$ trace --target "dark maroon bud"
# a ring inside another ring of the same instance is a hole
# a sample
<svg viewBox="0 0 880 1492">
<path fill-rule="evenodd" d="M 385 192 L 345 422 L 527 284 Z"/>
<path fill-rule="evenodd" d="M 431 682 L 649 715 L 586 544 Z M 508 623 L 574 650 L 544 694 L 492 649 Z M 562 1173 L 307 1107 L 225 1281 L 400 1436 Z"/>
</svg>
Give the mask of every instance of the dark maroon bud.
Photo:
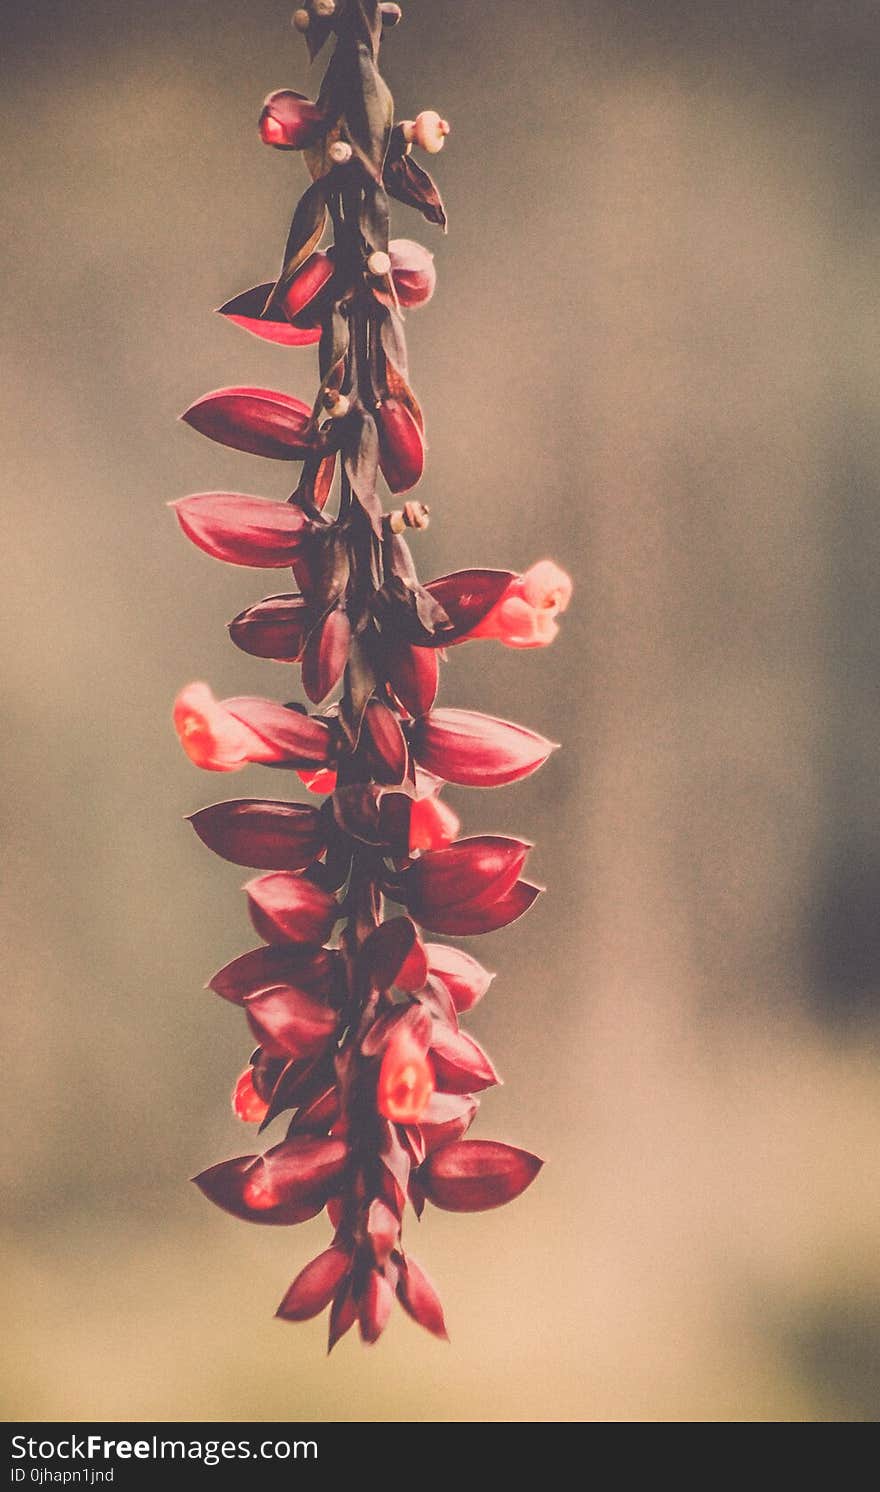
<svg viewBox="0 0 880 1492">
<path fill-rule="evenodd" d="M 436 697 L 439 678 L 439 667 L 436 652 L 424 647 L 414 646 L 394 634 L 389 635 L 383 634 L 382 645 L 383 658 L 391 688 L 399 703 L 409 715 L 416 717 L 429 711 Z"/>
<path fill-rule="evenodd" d="M 270 93 L 264 103 L 259 121 L 259 128 L 262 142 L 279 149 L 291 150 L 305 148 L 317 138 L 324 124 L 324 115 L 318 107 L 304 96 L 292 90 L 282 89 Z"/>
<path fill-rule="evenodd" d="M 385 921 L 373 932 L 362 946 L 359 956 L 365 979 L 378 990 L 389 990 L 393 985 L 409 993 L 422 988 L 427 977 L 427 961 L 417 928 L 409 917 L 401 916 Z"/>
<path fill-rule="evenodd" d="M 380 406 L 375 415 L 379 434 L 379 464 L 390 491 L 395 495 L 410 490 L 421 479 L 425 458 L 425 444 L 423 431 L 409 407 L 396 399 L 389 399 Z"/>
<path fill-rule="evenodd" d="M 335 1297 L 330 1315 L 328 1342 L 328 1354 L 358 1319 L 358 1306 L 352 1292 L 350 1280 L 345 1280 L 339 1288 Z"/>
<path fill-rule="evenodd" d="M 315 614 L 307 602 L 298 593 L 270 597 L 243 611 L 228 625 L 232 640 L 242 651 L 256 657 L 285 662 L 297 661 L 301 656 L 308 634 L 315 622 Z"/>
<path fill-rule="evenodd" d="M 326 1049 L 338 1027 L 338 1016 L 334 1010 L 317 1002 L 295 987 L 281 986 L 249 997 L 244 1004 L 245 1013 L 254 1036 L 265 1050 L 273 1055 L 301 1059 L 317 1055 Z"/>
<path fill-rule="evenodd" d="M 268 943 L 290 942 L 319 945 L 329 937 L 340 910 L 335 897 L 303 877 L 288 872 L 277 872 L 251 880 L 244 888 L 248 896 L 252 920 L 258 933 Z"/>
<path fill-rule="evenodd" d="M 450 909 L 477 909 L 490 906 L 508 894 L 518 879 L 531 846 L 527 841 L 502 836 L 480 836 L 462 840 L 448 847 L 423 854 L 402 877 L 403 899 L 416 920 L 437 931 L 434 918 Z"/>
<path fill-rule="evenodd" d="M 209 393 L 188 408 L 181 418 L 193 428 L 215 441 L 231 448 L 273 459 L 302 460 L 315 446 L 316 436 L 311 423 L 311 409 L 301 401 L 283 393 L 259 388 L 235 387 Z"/>
<path fill-rule="evenodd" d="M 457 1012 L 462 1013 L 472 1008 L 485 995 L 495 975 L 487 971 L 470 955 L 454 947 L 433 943 L 424 945 L 430 973 L 439 977 L 449 993 Z"/>
<path fill-rule="evenodd" d="M 452 709 L 434 710 L 414 724 L 410 737 L 413 754 L 421 766 L 450 783 L 466 786 L 496 787 L 525 778 L 540 767 L 555 748 L 554 744 L 539 735 L 520 726 L 475 712 Z"/>
<path fill-rule="evenodd" d="M 439 1022 L 434 1022 L 431 1046 L 431 1057 L 438 1089 L 449 1093 L 467 1095 L 498 1084 L 501 1080 L 490 1059 L 477 1041 L 462 1030 L 457 1031 Z"/>
<path fill-rule="evenodd" d="M 218 971 L 209 982 L 208 988 L 233 1003 L 242 1004 L 247 997 L 284 983 L 294 984 L 315 998 L 327 1000 L 335 990 L 338 954 L 330 950 L 320 949 L 306 950 L 286 945 L 255 949 L 238 957 Z"/>
<path fill-rule="evenodd" d="M 291 1122 L 288 1133 L 290 1135 L 296 1132 L 325 1134 L 340 1116 L 340 1097 L 338 1087 L 334 1084 L 324 1089 L 314 1100 L 299 1109 Z"/>
<path fill-rule="evenodd" d="M 371 699 L 367 705 L 363 721 L 369 758 L 377 781 L 394 785 L 402 783 L 406 777 L 408 765 L 408 751 L 405 737 L 397 716 L 384 704 L 376 699 Z"/>
<path fill-rule="evenodd" d="M 254 568 L 278 568 L 290 565 L 298 553 L 310 526 L 302 510 L 291 505 L 233 493 L 201 493 L 171 503 L 182 530 L 194 544 L 208 554 L 227 563 Z"/>
<path fill-rule="evenodd" d="M 241 799 L 215 804 L 192 815 L 190 821 L 202 842 L 219 855 L 237 865 L 268 870 L 304 870 L 320 855 L 326 844 L 325 824 L 318 810 L 305 805 L 264 800 Z"/>
<path fill-rule="evenodd" d="M 478 1112 L 479 1101 L 475 1096 L 436 1091 L 431 1098 L 419 1123 L 419 1127 L 427 1153 L 462 1137 L 468 1130 Z"/>
<path fill-rule="evenodd" d="M 297 1322 L 308 1320 L 321 1313 L 332 1301 L 342 1281 L 348 1276 L 351 1266 L 351 1255 L 341 1248 L 334 1245 L 309 1262 L 292 1283 L 276 1313 L 280 1319 Z"/>
<path fill-rule="evenodd" d="M 467 936 L 488 933 L 509 925 L 527 912 L 543 889 L 524 880 L 519 880 L 506 894 L 490 905 L 459 906 L 441 910 L 419 919 L 432 931 L 451 936 Z"/>
<path fill-rule="evenodd" d="M 544 1163 L 532 1154 L 503 1143 L 474 1140 L 459 1140 L 435 1150 L 420 1170 L 419 1178 L 429 1200 L 447 1211 L 466 1212 L 486 1210 L 502 1205 L 516 1197 L 527 1188 Z"/>
<path fill-rule="evenodd" d="M 359 1323 L 362 1340 L 367 1344 L 372 1344 L 380 1337 L 387 1324 L 393 1304 L 394 1297 L 392 1289 L 384 1274 L 375 1269 L 370 1269 L 361 1299 L 359 1313 Z"/>
<path fill-rule="evenodd" d="M 408 1314 L 419 1324 L 434 1335 L 444 1340 L 448 1340 L 442 1305 L 436 1290 L 429 1278 L 412 1257 L 400 1257 L 400 1269 L 397 1287 L 397 1295 Z"/>
<path fill-rule="evenodd" d="M 303 687 L 313 703 L 320 703 L 338 684 L 346 666 L 351 640 L 351 627 L 345 610 L 338 608 L 330 612 L 322 624 L 315 628 L 308 641 L 303 658 L 302 671 Z"/>
<path fill-rule="evenodd" d="M 248 1156 L 216 1165 L 195 1178 L 196 1184 L 210 1200 L 233 1215 L 254 1222 L 285 1225 L 302 1221 L 321 1210 L 347 1160 L 347 1148 L 344 1141 L 303 1136 L 283 1143 L 260 1156 Z"/>
</svg>

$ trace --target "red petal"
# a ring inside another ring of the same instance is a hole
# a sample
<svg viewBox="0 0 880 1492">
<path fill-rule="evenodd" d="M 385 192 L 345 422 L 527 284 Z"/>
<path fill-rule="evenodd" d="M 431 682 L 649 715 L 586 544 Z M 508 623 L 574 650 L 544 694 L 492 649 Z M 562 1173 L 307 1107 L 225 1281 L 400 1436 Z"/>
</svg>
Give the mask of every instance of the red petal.
<svg viewBox="0 0 880 1492">
<path fill-rule="evenodd" d="M 239 614 L 228 626 L 232 640 L 243 651 L 253 656 L 277 661 L 292 662 L 298 660 L 305 645 L 307 634 L 315 620 L 314 611 L 298 593 L 269 597 Z"/>
<path fill-rule="evenodd" d="M 283 1143 L 260 1156 L 246 1156 L 211 1167 L 193 1179 L 205 1195 L 217 1205 L 239 1218 L 266 1224 L 290 1224 L 302 1221 L 321 1210 L 347 1160 L 347 1148 L 344 1141 L 303 1136 Z"/>
<path fill-rule="evenodd" d="M 192 815 L 190 821 L 202 842 L 219 855 L 237 865 L 270 870 L 304 870 L 320 855 L 326 844 L 325 827 L 319 811 L 304 805 L 277 801 L 241 799 L 215 804 Z"/>
<path fill-rule="evenodd" d="M 419 1123 L 419 1127 L 427 1153 L 462 1137 L 466 1133 L 478 1112 L 479 1100 L 470 1094 L 462 1095 L 445 1092 L 434 1092 Z"/>
<path fill-rule="evenodd" d="M 366 1228 L 377 1264 L 383 1266 L 397 1242 L 400 1231 L 400 1222 L 396 1215 L 380 1198 L 375 1198 L 371 1204 L 367 1216 Z"/>
<path fill-rule="evenodd" d="M 339 1286 L 349 1273 L 351 1266 L 351 1256 L 344 1250 L 335 1246 L 328 1249 L 309 1262 L 291 1284 L 276 1313 L 280 1319 L 297 1322 L 308 1320 L 321 1313 L 331 1302 Z"/>
<path fill-rule="evenodd" d="M 389 399 L 378 408 L 376 415 L 379 438 L 379 464 L 390 491 L 395 494 L 410 490 L 420 479 L 424 468 L 425 452 L 424 437 L 413 415 L 406 405 L 394 399 Z"/>
<path fill-rule="evenodd" d="M 415 1321 L 437 1337 L 448 1340 L 442 1305 L 436 1290 L 429 1278 L 410 1255 L 403 1260 L 397 1287 L 397 1295 L 404 1308 Z"/>
<path fill-rule="evenodd" d="M 171 504 L 183 531 L 191 541 L 208 554 L 228 563 L 257 568 L 278 568 L 290 565 L 308 529 L 308 523 L 301 509 L 293 505 L 232 493 L 203 493 L 181 499 Z"/>
<path fill-rule="evenodd" d="M 283 755 L 283 759 L 293 764 L 304 766 L 324 765 L 330 758 L 331 734 L 326 723 L 280 704 L 260 697 L 233 697 L 222 702 L 225 709 Z"/>
<path fill-rule="evenodd" d="M 316 252 L 311 254 L 295 275 L 284 295 L 283 302 L 285 312 L 291 321 L 299 317 L 304 321 L 311 318 L 302 314 L 331 278 L 334 271 L 333 261 L 326 253 Z"/>
<path fill-rule="evenodd" d="M 244 1005 L 246 1016 L 256 1039 L 269 1055 L 290 1057 L 299 1060 L 319 1054 L 326 1049 L 338 1026 L 338 1018 L 335 1011 L 313 1000 L 294 986 L 280 986 L 248 998 Z"/>
<path fill-rule="evenodd" d="M 376 1270 L 370 1270 L 360 1305 L 359 1318 L 361 1337 L 365 1343 L 372 1344 L 380 1337 L 387 1324 L 393 1306 L 394 1294 L 388 1280 Z"/>
<path fill-rule="evenodd" d="M 488 933 L 509 925 L 523 915 L 541 893 L 542 888 L 524 880 L 519 880 L 508 893 L 489 905 L 476 905 L 445 909 L 430 915 L 430 921 L 423 915 L 419 920 L 432 931 L 451 936 L 466 936 Z"/>
<path fill-rule="evenodd" d="M 346 1282 L 340 1288 L 334 1300 L 330 1316 L 328 1343 L 328 1354 L 353 1325 L 358 1315 L 358 1307 L 351 1290 L 350 1282 Z"/>
<path fill-rule="evenodd" d="M 445 646 L 464 640 L 466 636 L 495 606 L 516 576 L 512 571 L 487 569 L 467 569 L 441 577 L 429 583 L 426 588 L 442 606 L 450 619 L 451 629 L 439 630 L 434 645 Z"/>
<path fill-rule="evenodd" d="M 461 1013 L 471 1009 L 486 993 L 495 975 L 487 971 L 471 956 L 459 949 L 445 945 L 430 943 L 425 948 L 430 973 L 439 977 L 448 990 L 457 1011 Z"/>
<path fill-rule="evenodd" d="M 284 945 L 258 948 L 240 956 L 226 965 L 213 976 L 208 987 L 217 994 L 233 1003 L 240 1004 L 249 996 L 284 983 L 291 983 L 317 998 L 329 999 L 334 987 L 334 971 L 337 955 L 328 949 L 306 950 Z"/>
<path fill-rule="evenodd" d="M 456 1031 L 440 1022 L 435 1022 L 432 1035 L 431 1056 L 438 1089 L 455 1094 L 467 1095 L 498 1084 L 501 1080 L 490 1059 L 479 1043 L 463 1031 Z"/>
<path fill-rule="evenodd" d="M 406 712 L 415 717 L 419 716 L 430 710 L 437 693 L 439 678 L 439 665 L 436 651 L 428 648 L 412 646 L 393 634 L 383 636 L 383 654 L 388 679 L 394 694 Z"/>
<path fill-rule="evenodd" d="M 507 894 L 516 882 L 531 847 L 527 842 L 508 837 L 487 835 L 468 838 L 442 849 L 424 853 L 402 876 L 403 898 L 416 919 L 437 930 L 431 918 L 447 909 L 464 907 L 470 909 L 491 905 Z"/>
<path fill-rule="evenodd" d="M 304 878 L 290 873 L 277 872 L 251 881 L 245 887 L 249 900 L 252 919 L 259 934 L 269 943 L 292 941 L 297 943 L 322 944 L 328 937 L 339 914 L 339 905 L 332 895 Z"/>
<path fill-rule="evenodd" d="M 236 387 L 218 390 L 204 396 L 185 411 L 181 418 L 193 428 L 212 439 L 231 448 L 274 459 L 302 460 L 314 448 L 315 435 L 311 425 L 311 409 L 300 400 L 280 392 L 257 388 Z"/>
<path fill-rule="evenodd" d="M 346 612 L 340 608 L 330 612 L 323 624 L 314 630 L 306 646 L 302 664 L 302 678 L 305 691 L 312 703 L 320 703 L 338 683 L 344 671 L 348 658 L 351 641 L 351 628 Z"/>
<path fill-rule="evenodd" d="M 260 339 L 287 346 L 314 344 L 321 339 L 321 326 L 296 326 L 274 309 L 264 317 L 262 311 L 274 287 L 271 282 L 257 286 L 238 295 L 219 308 L 219 313 L 232 323 L 242 328 Z"/>
<path fill-rule="evenodd" d="M 367 746 L 376 781 L 394 785 L 402 783 L 407 774 L 408 760 L 407 744 L 399 721 L 395 713 L 379 700 L 371 699 L 368 703 L 364 718 Z"/>
<path fill-rule="evenodd" d="M 382 991 L 395 986 L 408 992 L 423 988 L 427 974 L 427 964 L 418 931 L 410 917 L 400 916 L 384 921 L 367 939 L 360 950 L 359 958 L 365 978 Z"/>
<path fill-rule="evenodd" d="M 437 1206 L 449 1211 L 464 1212 L 487 1210 L 504 1204 L 524 1191 L 538 1173 L 543 1162 L 532 1154 L 503 1143 L 475 1140 L 459 1140 L 438 1149 L 430 1155 L 419 1173 L 419 1179 L 429 1199 Z"/>
<path fill-rule="evenodd" d="M 450 783 L 466 786 L 495 787 L 525 778 L 540 767 L 555 748 L 554 743 L 523 727 L 472 711 L 440 708 L 415 723 L 411 736 L 412 751 L 420 765 Z"/>
</svg>

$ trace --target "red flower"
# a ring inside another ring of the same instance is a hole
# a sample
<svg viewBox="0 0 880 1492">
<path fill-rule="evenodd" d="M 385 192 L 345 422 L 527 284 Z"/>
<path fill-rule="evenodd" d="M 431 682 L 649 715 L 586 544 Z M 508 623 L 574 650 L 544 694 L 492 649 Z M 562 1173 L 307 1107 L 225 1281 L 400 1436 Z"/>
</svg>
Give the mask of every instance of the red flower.
<svg viewBox="0 0 880 1492">
<path fill-rule="evenodd" d="M 253 1069 L 249 1066 L 240 1075 L 233 1090 L 232 1101 L 233 1110 L 239 1119 L 247 1123 L 261 1123 L 267 1114 L 269 1105 L 256 1093 L 253 1081 Z"/>
<path fill-rule="evenodd" d="M 572 593 L 572 583 L 568 574 L 551 560 L 536 562 L 529 570 L 513 579 L 499 602 L 479 624 L 468 634 L 470 638 L 495 638 L 507 646 L 522 649 L 546 646 L 553 641 L 558 632 L 557 616 L 566 610 Z"/>
<path fill-rule="evenodd" d="M 266 700 L 246 697 L 217 701 L 207 683 L 195 682 L 184 687 L 175 700 L 173 718 L 180 741 L 186 753 L 197 766 L 214 771 L 237 771 L 249 763 L 310 762 L 317 764 L 327 760 L 330 752 L 330 732 L 325 724 Z"/>
<path fill-rule="evenodd" d="M 264 103 L 259 120 L 260 135 L 264 143 L 285 150 L 301 149 L 310 144 L 316 139 L 324 122 L 323 112 L 304 96 L 292 90 L 282 89 L 270 93 Z"/>
<path fill-rule="evenodd" d="M 434 1091 L 434 1074 L 430 1060 L 422 1047 L 415 1039 L 409 1029 L 405 1029 L 388 1043 L 380 1068 L 377 1090 L 377 1109 L 385 1117 L 399 1123 L 417 1123 L 421 1118 Z"/>
</svg>

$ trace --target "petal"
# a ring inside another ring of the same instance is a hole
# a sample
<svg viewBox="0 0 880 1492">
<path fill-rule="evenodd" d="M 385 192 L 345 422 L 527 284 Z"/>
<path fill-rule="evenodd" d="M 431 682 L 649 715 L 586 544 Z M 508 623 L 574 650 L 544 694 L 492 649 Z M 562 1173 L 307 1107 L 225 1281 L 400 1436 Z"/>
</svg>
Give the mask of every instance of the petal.
<svg viewBox="0 0 880 1492">
<path fill-rule="evenodd" d="M 487 1210 L 504 1204 L 525 1191 L 544 1163 L 532 1154 L 503 1143 L 474 1140 L 459 1140 L 435 1150 L 420 1169 L 419 1179 L 429 1199 L 437 1206 L 449 1211 L 464 1212 Z"/>
<path fill-rule="evenodd" d="M 407 744 L 398 717 L 378 699 L 370 699 L 364 715 L 364 726 L 366 733 L 366 744 L 376 780 L 388 784 L 401 784 L 407 774 L 408 756 Z"/>
<path fill-rule="evenodd" d="M 421 479 L 425 458 L 425 445 L 423 433 L 407 405 L 395 399 L 388 399 L 377 409 L 376 418 L 379 436 L 379 464 L 390 491 L 397 494 L 410 490 Z"/>
<path fill-rule="evenodd" d="M 321 326 L 295 326 L 275 308 L 264 316 L 263 310 L 274 287 L 274 283 L 265 283 L 252 288 L 231 299 L 217 310 L 229 321 L 262 340 L 288 346 L 313 344 L 321 340 Z"/>
<path fill-rule="evenodd" d="M 485 995 L 495 975 L 487 971 L 470 955 L 454 947 L 429 942 L 425 947 L 430 973 L 439 977 L 448 990 L 457 1011 L 461 1013 L 470 1009 Z"/>
<path fill-rule="evenodd" d="M 295 593 L 269 597 L 240 613 L 229 625 L 230 637 L 242 651 L 254 656 L 271 660 L 287 662 L 297 661 L 301 655 L 309 631 L 314 624 L 315 613 L 303 597 Z"/>
<path fill-rule="evenodd" d="M 455 1094 L 468 1095 L 498 1084 L 501 1080 L 490 1059 L 479 1043 L 462 1030 L 457 1031 L 440 1022 L 435 1022 L 432 1035 L 431 1054 L 438 1089 Z"/>
<path fill-rule="evenodd" d="M 343 1249 L 335 1246 L 326 1250 L 308 1263 L 291 1284 L 276 1313 L 277 1317 L 285 1320 L 297 1322 L 308 1320 L 321 1313 L 331 1302 L 341 1282 L 348 1276 L 351 1266 L 351 1256 Z"/>
<path fill-rule="evenodd" d="M 259 697 L 235 697 L 223 701 L 223 705 L 230 715 L 247 727 L 273 749 L 276 759 L 303 766 L 321 766 L 330 759 L 331 733 L 327 723 L 278 703 Z"/>
<path fill-rule="evenodd" d="M 308 950 L 283 945 L 257 948 L 238 957 L 219 970 L 211 979 L 207 988 L 232 1003 L 241 1004 L 249 996 L 284 983 L 292 983 L 318 999 L 329 999 L 335 987 L 334 975 L 338 957 L 333 951 L 324 949 Z"/>
<path fill-rule="evenodd" d="M 451 629 L 439 630 L 433 644 L 439 646 L 449 645 L 463 640 L 492 609 L 502 597 L 510 584 L 517 576 L 508 570 L 468 569 L 443 576 L 429 583 L 425 588 L 439 603 L 450 618 Z"/>
<path fill-rule="evenodd" d="M 469 1094 L 461 1095 L 447 1092 L 435 1091 L 418 1123 L 427 1153 L 464 1136 L 473 1121 L 479 1108 L 479 1099 Z"/>
<path fill-rule="evenodd" d="M 342 1140 L 299 1136 L 270 1150 L 263 1156 L 247 1156 L 215 1165 L 194 1178 L 202 1192 L 217 1205 L 239 1218 L 265 1224 L 288 1224 L 300 1222 L 320 1211 L 347 1162 L 347 1147 Z"/>
<path fill-rule="evenodd" d="M 244 888 L 248 896 L 252 920 L 259 935 L 272 944 L 289 941 L 317 945 L 323 943 L 330 934 L 340 911 L 336 898 L 309 880 L 291 873 L 278 872 L 251 880 Z"/>
<path fill-rule="evenodd" d="M 421 765 L 450 783 L 466 786 L 495 787 L 525 778 L 540 767 L 555 748 L 553 743 L 538 734 L 518 725 L 476 712 L 454 709 L 439 709 L 432 712 L 415 723 L 411 735 L 412 752 Z"/>
<path fill-rule="evenodd" d="M 302 678 L 305 691 L 312 703 L 320 703 L 333 690 L 342 676 L 348 659 L 351 642 L 351 626 L 346 612 L 338 607 L 330 612 L 325 621 L 312 632 L 306 647 L 302 664 Z"/>
<path fill-rule="evenodd" d="M 409 992 L 423 987 L 427 974 L 427 963 L 424 950 L 416 926 L 409 917 L 399 916 L 384 921 L 365 941 L 358 956 L 360 967 L 366 980 L 379 990 L 387 990 L 394 986 Z"/>
<path fill-rule="evenodd" d="M 267 800 L 241 799 L 215 804 L 190 816 L 190 822 L 203 843 L 215 853 L 237 865 L 269 870 L 304 870 L 320 855 L 326 844 L 324 823 L 318 810 L 305 805 Z"/>
<path fill-rule="evenodd" d="M 185 411 L 181 418 L 192 427 L 209 438 L 231 448 L 274 459 L 302 460 L 315 447 L 315 435 L 311 422 L 312 410 L 301 401 L 281 392 L 258 388 L 234 387 L 214 391 L 204 396 Z"/>
<path fill-rule="evenodd" d="M 398 1298 L 406 1311 L 416 1322 L 434 1335 L 444 1340 L 448 1338 L 442 1305 L 434 1285 L 412 1256 L 408 1255 L 402 1262 L 397 1288 Z"/>
<path fill-rule="evenodd" d="M 426 914 L 420 914 L 419 919 L 429 930 L 451 936 L 465 936 L 482 934 L 494 931 L 509 925 L 527 912 L 544 888 L 520 879 L 505 895 L 488 905 L 464 905 Z"/>
<path fill-rule="evenodd" d="M 183 531 L 193 543 L 211 556 L 232 564 L 258 568 L 274 568 L 290 566 L 309 527 L 304 514 L 298 507 L 262 498 L 230 493 L 203 493 L 181 499 L 171 504 Z"/>
<path fill-rule="evenodd" d="M 437 693 L 439 678 L 439 665 L 436 652 L 426 647 L 412 646 L 393 634 L 382 634 L 382 652 L 388 680 L 395 696 L 405 711 L 416 718 L 431 709 Z"/>
<path fill-rule="evenodd" d="M 245 1013 L 256 1040 L 271 1056 L 283 1056 L 299 1060 L 318 1055 L 325 1050 L 340 1024 L 336 1012 L 312 999 L 294 986 L 279 986 L 248 998 L 244 1004 Z"/>
<path fill-rule="evenodd" d="M 506 895 L 517 881 L 531 847 L 529 843 L 512 837 L 486 835 L 468 838 L 440 850 L 425 852 L 402 876 L 404 901 L 418 921 L 448 908 L 488 906 Z"/>
<path fill-rule="evenodd" d="M 372 1344 L 380 1337 L 386 1326 L 393 1306 L 394 1296 L 393 1290 L 385 1276 L 374 1269 L 370 1271 L 360 1304 L 359 1315 L 360 1332 L 363 1341 L 368 1344 Z"/>
</svg>

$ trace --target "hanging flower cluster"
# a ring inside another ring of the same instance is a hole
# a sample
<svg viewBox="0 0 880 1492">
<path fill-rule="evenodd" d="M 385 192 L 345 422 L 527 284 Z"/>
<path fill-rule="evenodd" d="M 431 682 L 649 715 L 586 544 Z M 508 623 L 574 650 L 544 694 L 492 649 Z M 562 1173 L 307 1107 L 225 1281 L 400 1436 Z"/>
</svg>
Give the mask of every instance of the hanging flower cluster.
<svg viewBox="0 0 880 1492">
<path fill-rule="evenodd" d="M 395 126 L 392 100 L 376 66 L 382 26 L 400 19 L 399 7 L 370 0 L 313 0 L 293 17 L 314 56 L 332 35 L 336 45 L 316 103 L 289 89 L 270 93 L 259 117 L 260 138 L 275 149 L 302 151 L 313 180 L 294 211 L 280 277 L 229 300 L 221 314 L 258 337 L 289 346 L 317 344 L 321 385 L 311 407 L 286 393 L 247 387 L 223 388 L 195 402 L 183 417 L 194 429 L 228 447 L 303 466 L 299 482 L 287 503 L 222 491 L 198 494 L 173 504 L 183 533 L 204 552 L 229 564 L 293 571 L 295 587 L 247 608 L 229 625 L 233 643 L 254 657 L 299 665 L 307 706 L 248 696 L 217 700 L 206 683 L 190 683 L 175 700 L 174 722 L 187 755 L 206 771 L 233 772 L 253 763 L 293 772 L 321 805 L 268 797 L 223 801 L 192 815 L 199 839 L 224 859 L 260 872 L 243 887 L 261 945 L 215 974 L 210 988 L 241 1008 L 256 1046 L 231 1100 L 240 1120 L 264 1128 L 283 1115 L 287 1130 L 279 1144 L 213 1166 L 195 1179 L 208 1198 L 236 1217 L 263 1224 L 294 1224 L 328 1210 L 333 1240 L 293 1281 L 277 1312 L 285 1320 L 305 1320 L 330 1305 L 330 1347 L 357 1321 L 366 1343 L 381 1335 L 395 1298 L 431 1333 L 446 1335 L 437 1291 L 402 1242 L 407 1203 L 419 1217 L 427 1201 L 450 1211 L 498 1207 L 524 1191 L 541 1166 L 537 1157 L 506 1144 L 466 1137 L 483 1091 L 499 1081 L 491 1060 L 459 1020 L 484 996 L 493 977 L 467 952 L 431 937 L 464 937 L 503 928 L 529 909 L 541 889 L 523 876 L 530 845 L 520 838 L 493 835 L 459 838 L 459 819 L 440 797 L 445 785 L 493 787 L 523 779 L 543 764 L 554 745 L 531 730 L 474 712 L 436 707 L 439 665 L 450 648 L 481 637 L 521 649 L 549 644 L 571 593 L 567 575 L 546 559 L 523 573 L 471 568 L 420 584 L 403 533 L 427 527 L 428 510 L 418 501 L 386 514 L 378 491 L 379 473 L 393 495 L 411 490 L 423 473 L 424 417 L 409 384 L 402 311 L 429 301 L 436 281 L 432 255 L 414 241 L 389 239 L 388 198 L 393 196 L 445 227 L 441 195 L 411 150 L 439 151 L 450 126 L 433 110 Z M 330 224 L 333 245 L 319 247 Z"/>
</svg>

